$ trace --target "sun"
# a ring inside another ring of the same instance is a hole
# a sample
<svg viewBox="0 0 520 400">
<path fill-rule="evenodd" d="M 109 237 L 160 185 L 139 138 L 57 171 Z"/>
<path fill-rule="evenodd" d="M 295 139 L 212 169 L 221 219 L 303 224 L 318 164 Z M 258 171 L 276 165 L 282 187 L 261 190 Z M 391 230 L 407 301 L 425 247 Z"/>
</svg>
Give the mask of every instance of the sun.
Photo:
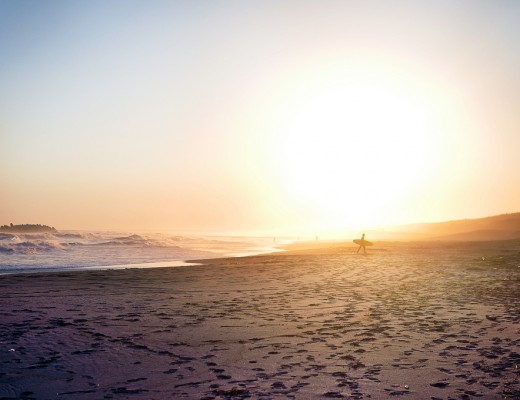
<svg viewBox="0 0 520 400">
<path fill-rule="evenodd" d="M 365 226 L 377 224 L 384 220 L 383 214 L 391 213 L 393 205 L 402 200 L 432 169 L 432 155 L 434 151 L 434 131 L 426 108 L 414 97 L 388 87 L 363 83 L 327 88 L 298 101 L 299 106 L 286 116 L 279 131 L 276 165 L 283 185 L 295 201 L 322 220 L 341 226 Z"/>
</svg>

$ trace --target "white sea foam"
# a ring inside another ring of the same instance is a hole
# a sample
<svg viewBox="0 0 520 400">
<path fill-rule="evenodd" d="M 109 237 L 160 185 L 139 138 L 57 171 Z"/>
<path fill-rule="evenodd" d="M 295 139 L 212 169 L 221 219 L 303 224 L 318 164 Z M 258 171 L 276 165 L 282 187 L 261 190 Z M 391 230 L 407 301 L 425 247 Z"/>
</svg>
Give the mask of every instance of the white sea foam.
<svg viewBox="0 0 520 400">
<path fill-rule="evenodd" d="M 0 234 L 0 274 L 21 272 L 48 271 L 94 268 L 112 268 L 166 266 L 178 266 L 181 261 L 196 259 L 250 255 L 275 251 L 272 245 L 280 242 L 275 243 L 269 238 L 223 237 L 202 237 L 161 234 L 139 234 L 115 232 L 83 232 L 68 231 L 61 232 L 30 234 Z"/>
</svg>

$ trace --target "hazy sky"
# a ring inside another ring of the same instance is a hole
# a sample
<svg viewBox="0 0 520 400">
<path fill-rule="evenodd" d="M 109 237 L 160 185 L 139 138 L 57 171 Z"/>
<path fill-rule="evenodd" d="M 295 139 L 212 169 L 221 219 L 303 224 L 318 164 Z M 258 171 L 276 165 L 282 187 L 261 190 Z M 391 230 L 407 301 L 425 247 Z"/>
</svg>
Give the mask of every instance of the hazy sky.
<svg viewBox="0 0 520 400">
<path fill-rule="evenodd" d="M 62 229 L 166 229 L 179 232 L 268 233 L 324 232 L 375 225 L 446 220 L 520 211 L 520 1 L 208 1 L 0 1 L 0 223 L 46 223 Z"/>
</svg>

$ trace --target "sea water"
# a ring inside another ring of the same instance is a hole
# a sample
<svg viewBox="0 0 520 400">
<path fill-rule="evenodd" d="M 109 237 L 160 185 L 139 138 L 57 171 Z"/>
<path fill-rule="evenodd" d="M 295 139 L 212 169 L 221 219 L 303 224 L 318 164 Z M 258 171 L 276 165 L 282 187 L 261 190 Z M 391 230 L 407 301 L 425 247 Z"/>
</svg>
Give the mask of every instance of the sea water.
<svg viewBox="0 0 520 400">
<path fill-rule="evenodd" d="M 143 234 L 112 232 L 61 231 L 31 234 L 0 233 L 0 274 L 27 272 L 43 272 L 88 269 L 104 269 L 158 267 L 187 265 L 184 261 L 188 260 L 251 255 L 276 251 L 274 246 L 282 243 L 271 238 L 208 236 L 187 236 L 156 233 L 152 234 Z"/>
</svg>

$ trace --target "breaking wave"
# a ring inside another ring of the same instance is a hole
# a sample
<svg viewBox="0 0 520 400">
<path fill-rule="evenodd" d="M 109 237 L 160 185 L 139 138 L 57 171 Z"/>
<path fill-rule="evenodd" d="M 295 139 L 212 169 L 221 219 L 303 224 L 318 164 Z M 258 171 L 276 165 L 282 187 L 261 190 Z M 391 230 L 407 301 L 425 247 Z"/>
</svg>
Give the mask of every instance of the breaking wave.
<svg viewBox="0 0 520 400">
<path fill-rule="evenodd" d="M 0 273 L 9 273 L 19 271 L 80 269 L 84 267 L 163 262 L 255 254 L 272 251 L 272 239 L 225 237 L 202 237 L 159 234 L 124 234 L 113 232 L 60 231 L 49 233 L 20 234 L 0 233 Z"/>
</svg>

